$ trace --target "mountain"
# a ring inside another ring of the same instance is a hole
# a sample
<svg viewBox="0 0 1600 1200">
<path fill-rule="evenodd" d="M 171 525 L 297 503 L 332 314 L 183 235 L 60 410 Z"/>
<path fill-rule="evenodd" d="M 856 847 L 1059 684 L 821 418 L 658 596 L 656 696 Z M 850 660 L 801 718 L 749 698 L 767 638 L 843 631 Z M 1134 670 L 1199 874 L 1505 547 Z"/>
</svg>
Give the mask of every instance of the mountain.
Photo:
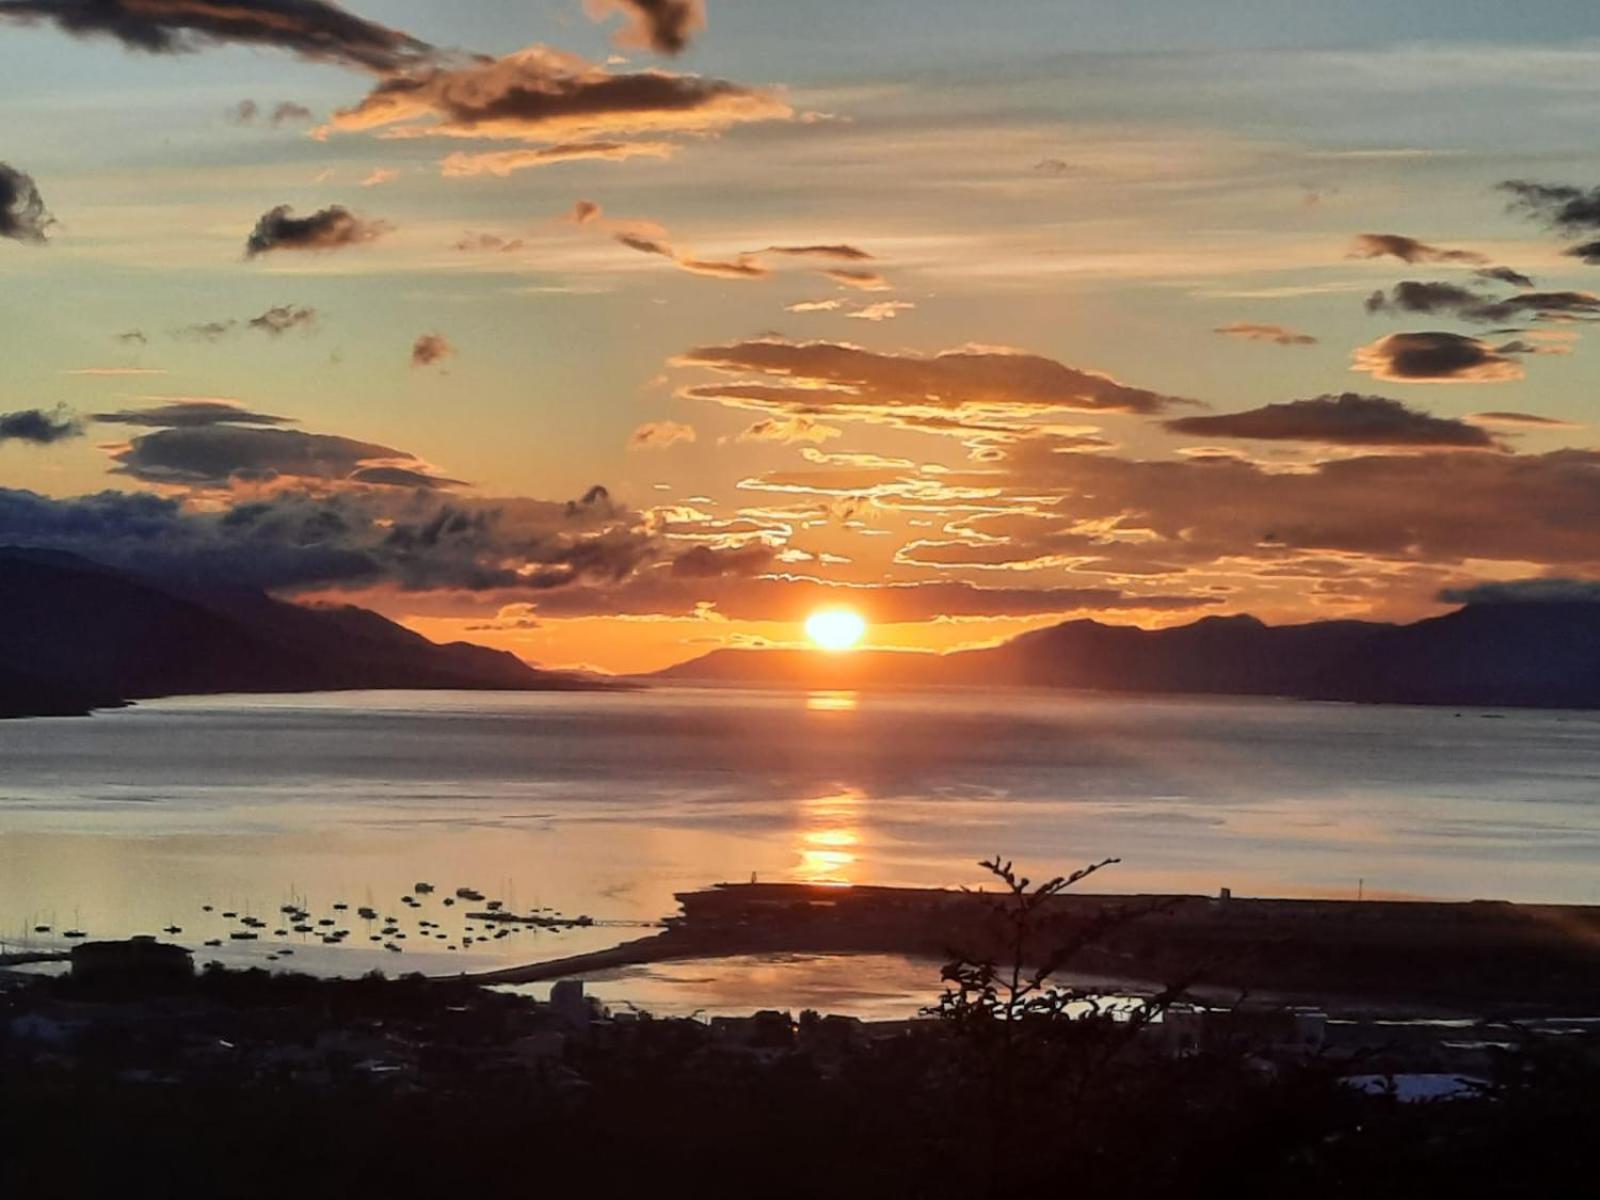
<svg viewBox="0 0 1600 1200">
<path fill-rule="evenodd" d="M 1483 603 L 1404 626 L 1343 620 L 1271 627 L 1250 616 L 1211 617 L 1173 628 L 1149 630 L 1077 620 L 1018 636 L 1000 646 L 946 654 L 883 651 L 836 655 L 807 650 L 721 650 L 659 672 L 656 679 L 817 688 L 961 686 L 1032 686 L 1130 693 L 1259 695 L 1360 702 L 1452 705 L 1600 708 L 1600 603 Z"/>
<path fill-rule="evenodd" d="M 75 714 L 135 699 L 178 694 L 384 689 L 544 690 L 589 688 L 600 685 L 577 676 L 534 670 L 511 654 L 464 643 L 438 645 L 367 610 L 351 607 L 304 607 L 248 591 L 207 590 L 160 583 L 59 552 L 0 548 L 0 716 Z"/>
</svg>

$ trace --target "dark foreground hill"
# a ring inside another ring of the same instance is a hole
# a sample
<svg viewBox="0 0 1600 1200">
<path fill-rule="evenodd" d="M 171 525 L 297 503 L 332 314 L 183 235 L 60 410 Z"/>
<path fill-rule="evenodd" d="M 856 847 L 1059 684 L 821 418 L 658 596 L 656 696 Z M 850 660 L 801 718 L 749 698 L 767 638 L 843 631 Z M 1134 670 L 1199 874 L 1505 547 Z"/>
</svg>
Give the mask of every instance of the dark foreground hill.
<svg viewBox="0 0 1600 1200">
<path fill-rule="evenodd" d="M 1262 695 L 1363 702 L 1582 708 L 1600 707 L 1600 603 L 1526 603 L 1476 604 L 1440 617 L 1403 626 L 1347 621 L 1271 627 L 1250 616 L 1206 618 L 1184 626 L 1152 631 L 1080 620 L 1025 634 L 996 647 L 940 655 L 905 652 L 867 652 L 843 656 L 791 650 L 725 650 L 667 669 L 658 678 L 812 688 L 952 686 L 1022 686 L 1076 688 L 1125 693 Z"/>
<path fill-rule="evenodd" d="M 302 607 L 252 592 L 204 591 L 167 586 L 61 553 L 0 548 L 0 716 L 77 714 L 131 700 L 174 694 L 381 689 L 452 689 L 499 690 L 575 689 L 595 686 L 580 677 L 534 670 L 510 654 L 464 643 L 438 645 L 367 610 L 351 607 Z"/>
</svg>

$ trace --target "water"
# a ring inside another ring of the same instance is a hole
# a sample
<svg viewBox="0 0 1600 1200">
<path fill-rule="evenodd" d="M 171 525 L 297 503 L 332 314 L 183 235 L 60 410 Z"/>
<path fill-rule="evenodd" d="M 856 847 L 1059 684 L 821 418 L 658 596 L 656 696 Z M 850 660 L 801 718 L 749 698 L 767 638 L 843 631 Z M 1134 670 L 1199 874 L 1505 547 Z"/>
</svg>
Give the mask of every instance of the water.
<svg viewBox="0 0 1600 1200">
<path fill-rule="evenodd" d="M 521 910 L 539 906 L 619 921 L 651 921 L 674 911 L 673 893 L 722 880 L 777 879 L 940 885 L 978 883 L 977 860 L 999 851 L 1038 874 L 1113 855 L 1125 862 L 1092 881 L 1099 889 L 1213 892 L 1225 885 L 1244 895 L 1403 896 L 1600 903 L 1600 715 L 1365 707 L 1224 699 L 1130 699 L 1018 692 L 869 695 L 678 688 L 627 694 L 378 693 L 162 700 L 85 720 L 0 722 L 0 935 L 9 943 L 53 944 L 68 927 L 107 937 L 182 925 L 184 942 L 223 937 L 216 958 L 261 962 L 278 942 L 227 943 L 223 909 L 275 919 L 291 896 L 323 915 L 336 900 L 349 904 L 350 944 L 325 948 L 315 937 L 294 937 L 295 965 L 320 970 L 468 969 L 555 957 L 647 933 L 626 927 L 525 933 L 463 947 L 462 912 L 439 901 L 466 884 Z M 370 903 L 408 928 L 403 955 L 383 952 L 353 910 Z M 440 888 L 415 914 L 397 902 L 419 880 Z M 682 966 L 644 972 L 654 981 L 697 976 Z M 446 938 L 415 927 L 435 919 Z"/>
</svg>

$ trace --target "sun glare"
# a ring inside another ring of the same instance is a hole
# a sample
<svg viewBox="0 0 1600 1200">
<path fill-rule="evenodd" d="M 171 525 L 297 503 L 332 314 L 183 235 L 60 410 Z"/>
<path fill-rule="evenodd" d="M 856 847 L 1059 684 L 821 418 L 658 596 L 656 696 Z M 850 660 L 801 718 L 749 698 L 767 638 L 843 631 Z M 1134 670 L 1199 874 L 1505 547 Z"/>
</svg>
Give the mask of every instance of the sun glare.
<svg viewBox="0 0 1600 1200">
<path fill-rule="evenodd" d="M 821 649 L 832 652 L 840 652 L 852 649 L 864 636 L 867 626 L 865 619 L 853 610 L 836 608 L 818 610 L 810 615 L 805 622 L 805 630 L 809 638 Z"/>
</svg>

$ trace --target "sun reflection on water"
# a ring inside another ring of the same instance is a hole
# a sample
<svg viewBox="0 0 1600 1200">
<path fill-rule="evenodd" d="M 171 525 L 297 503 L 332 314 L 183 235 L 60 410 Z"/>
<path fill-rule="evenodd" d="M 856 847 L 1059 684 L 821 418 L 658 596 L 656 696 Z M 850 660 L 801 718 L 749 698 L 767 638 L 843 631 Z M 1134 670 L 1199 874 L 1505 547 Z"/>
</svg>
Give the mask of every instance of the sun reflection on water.
<svg viewBox="0 0 1600 1200">
<path fill-rule="evenodd" d="M 844 789 L 835 793 L 801 801 L 798 856 L 796 875 L 802 882 L 846 885 L 852 883 L 862 842 L 859 820 L 864 794 L 856 789 Z"/>
<path fill-rule="evenodd" d="M 859 704 L 857 692 L 851 691 L 816 691 L 808 694 L 806 698 L 806 710 L 816 712 L 852 712 L 857 710 Z"/>
</svg>

